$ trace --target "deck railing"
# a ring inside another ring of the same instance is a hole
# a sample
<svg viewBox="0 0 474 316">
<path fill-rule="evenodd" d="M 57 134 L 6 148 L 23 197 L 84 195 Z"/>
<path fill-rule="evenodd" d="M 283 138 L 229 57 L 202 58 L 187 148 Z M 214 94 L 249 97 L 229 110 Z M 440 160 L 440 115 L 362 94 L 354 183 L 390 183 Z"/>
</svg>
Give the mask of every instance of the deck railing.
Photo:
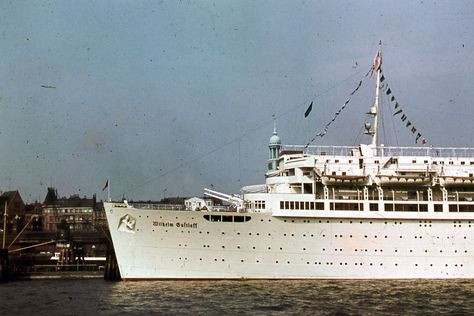
<svg viewBox="0 0 474 316">
<path fill-rule="evenodd" d="M 385 157 L 410 156 L 431 157 L 466 157 L 464 158 L 474 157 L 474 148 L 460 148 L 438 147 L 396 147 L 380 146 L 375 148 L 376 156 Z M 306 147 L 301 145 L 284 145 L 282 151 L 300 151 L 306 154 L 334 156 L 354 156 L 360 154 L 360 147 L 356 146 L 310 146 Z"/>
<path fill-rule="evenodd" d="M 141 203 L 137 203 L 129 202 L 129 204 L 136 208 L 142 209 L 161 210 L 185 210 L 185 206 L 180 204 L 165 204 Z"/>
</svg>

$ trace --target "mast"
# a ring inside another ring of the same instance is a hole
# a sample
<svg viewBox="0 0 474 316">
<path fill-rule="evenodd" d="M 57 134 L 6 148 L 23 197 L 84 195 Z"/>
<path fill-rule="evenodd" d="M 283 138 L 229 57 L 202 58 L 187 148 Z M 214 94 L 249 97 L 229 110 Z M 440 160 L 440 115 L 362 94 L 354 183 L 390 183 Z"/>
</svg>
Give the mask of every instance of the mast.
<svg viewBox="0 0 474 316">
<path fill-rule="evenodd" d="M 382 42 L 380 41 L 376 56 L 375 55 L 373 68 L 376 73 L 376 86 L 375 101 L 373 106 L 371 109 L 370 114 L 373 115 L 373 129 L 371 133 L 372 138 L 371 145 L 374 149 L 377 145 L 377 141 L 378 119 L 379 97 L 380 87 L 381 69 L 382 59 L 381 48 Z"/>
</svg>

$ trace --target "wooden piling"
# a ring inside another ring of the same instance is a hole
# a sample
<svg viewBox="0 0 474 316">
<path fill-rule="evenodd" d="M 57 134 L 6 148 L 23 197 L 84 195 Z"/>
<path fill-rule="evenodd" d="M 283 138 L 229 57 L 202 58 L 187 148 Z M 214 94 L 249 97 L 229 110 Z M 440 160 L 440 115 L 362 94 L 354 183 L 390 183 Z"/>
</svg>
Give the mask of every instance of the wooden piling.
<svg viewBox="0 0 474 316">
<path fill-rule="evenodd" d="M 8 249 L 6 248 L 0 248 L 0 282 L 4 282 L 8 281 L 9 277 L 9 264 Z"/>
<path fill-rule="evenodd" d="M 104 279 L 110 281 L 120 281 L 121 277 L 117 261 L 114 250 L 112 245 L 109 245 L 108 249 L 107 250 L 106 260 L 104 272 Z"/>
</svg>

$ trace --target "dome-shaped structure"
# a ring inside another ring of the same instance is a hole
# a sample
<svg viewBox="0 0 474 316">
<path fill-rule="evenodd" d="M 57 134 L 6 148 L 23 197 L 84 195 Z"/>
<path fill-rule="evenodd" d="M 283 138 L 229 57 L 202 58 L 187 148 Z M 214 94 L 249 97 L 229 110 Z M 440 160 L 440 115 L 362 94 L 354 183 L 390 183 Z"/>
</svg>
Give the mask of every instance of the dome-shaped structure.
<svg viewBox="0 0 474 316">
<path fill-rule="evenodd" d="M 281 145 L 281 140 L 279 136 L 277 134 L 276 130 L 274 130 L 273 134 L 270 138 L 269 145 Z"/>
<path fill-rule="evenodd" d="M 276 126 L 274 126 L 274 128 L 273 135 L 270 137 L 269 148 L 268 172 L 275 171 L 277 168 L 277 163 L 279 158 L 281 146 L 281 139 L 278 135 L 276 131 Z"/>
</svg>

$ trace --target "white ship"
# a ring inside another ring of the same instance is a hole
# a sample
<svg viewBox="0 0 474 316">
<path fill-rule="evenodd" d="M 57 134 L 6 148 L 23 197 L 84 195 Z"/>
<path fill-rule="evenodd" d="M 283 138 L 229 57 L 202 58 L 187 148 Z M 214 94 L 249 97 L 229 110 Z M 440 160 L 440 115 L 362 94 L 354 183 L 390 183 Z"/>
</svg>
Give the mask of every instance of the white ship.
<svg viewBox="0 0 474 316">
<path fill-rule="evenodd" d="M 376 100 L 368 113 L 375 122 L 366 125 L 366 133 L 371 136 L 371 144 L 356 147 L 282 146 L 276 130 L 270 140 L 269 166 L 264 185 L 243 188 L 240 195 L 228 195 L 205 189 L 207 195 L 229 201 L 234 207 L 226 211 L 188 211 L 168 209 L 153 209 L 129 205 L 126 201 L 104 203 L 106 213 L 121 276 L 125 280 L 150 279 L 248 279 L 385 278 L 474 278 L 474 148 L 395 147 L 377 146 L 377 124 L 380 94 L 383 88 L 380 47 L 371 71 L 376 78 Z"/>
</svg>

